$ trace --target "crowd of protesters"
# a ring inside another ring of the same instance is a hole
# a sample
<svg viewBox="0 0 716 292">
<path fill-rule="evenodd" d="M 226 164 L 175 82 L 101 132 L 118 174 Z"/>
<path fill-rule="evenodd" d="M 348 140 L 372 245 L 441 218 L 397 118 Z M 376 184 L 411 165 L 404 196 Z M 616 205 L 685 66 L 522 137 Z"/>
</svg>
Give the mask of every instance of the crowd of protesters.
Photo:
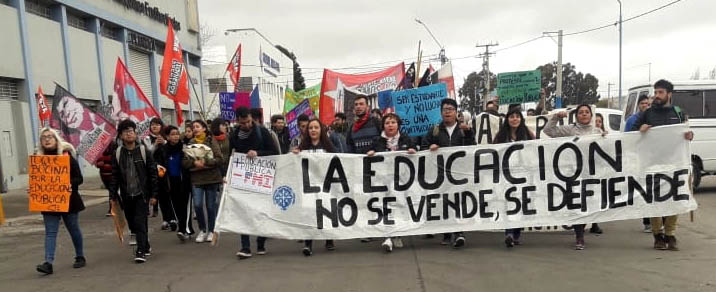
<svg viewBox="0 0 716 292">
<path fill-rule="evenodd" d="M 325 125 L 318 119 L 302 115 L 296 117 L 300 134 L 291 140 L 285 117 L 279 114 L 271 116 L 269 129 L 263 124 L 261 112 L 243 107 L 236 109 L 236 122 L 234 126 L 222 119 L 188 121 L 184 125 L 184 131 L 157 118 L 151 120 L 149 135 L 141 139 L 134 121 L 124 120 L 117 125 L 117 139 L 109 145 L 97 162 L 101 178 L 108 191 L 110 201 L 123 209 L 130 232 L 129 244 L 135 246 L 134 261 L 142 264 L 152 252 L 148 232 L 148 216 L 161 214 L 161 229 L 174 232 L 181 243 L 193 238 L 196 243 L 216 241 L 214 231 L 220 196 L 232 152 L 243 153 L 250 157 L 307 153 L 351 153 L 371 156 L 388 151 L 405 151 L 409 154 L 449 147 L 475 145 L 475 131 L 465 118 L 454 99 L 443 99 L 440 106 L 442 121 L 429 129 L 427 134 L 416 139 L 400 132 L 402 119 L 395 113 L 382 114 L 379 110 L 372 110 L 367 96 L 358 94 L 353 103 L 354 121 L 347 121 L 345 113 L 337 113 L 332 125 Z M 45 262 L 36 268 L 41 273 L 52 274 L 56 240 L 60 220 L 64 221 L 75 248 L 75 268 L 86 266 L 78 213 L 85 208 L 77 188 L 83 181 L 74 149 L 51 128 L 41 129 L 38 154 L 71 156 L 71 192 L 69 212 L 43 212 L 45 227 Z M 686 122 L 685 112 L 670 104 L 673 85 L 664 79 L 654 83 L 655 95 L 639 97 L 639 112 L 628 118 L 626 131 L 646 132 L 652 127 Z M 576 106 L 576 124 L 559 125 L 559 121 L 567 115 L 565 111 L 554 113 L 543 132 L 551 137 L 563 137 L 598 134 L 604 135 L 603 117 L 593 113 L 591 105 Z M 507 111 L 493 143 L 507 143 L 535 139 L 535 134 L 527 128 L 522 110 L 518 104 Z M 654 234 L 654 249 L 678 250 L 675 234 L 677 215 L 661 218 L 643 218 L 644 229 Z M 464 232 L 444 233 L 441 244 L 459 248 L 467 245 Z M 504 244 L 509 248 L 522 244 L 521 229 L 506 229 Z M 252 257 L 251 242 L 248 235 L 241 235 L 239 251 L 235 254 L 240 260 Z M 573 225 L 576 250 L 585 249 L 585 224 Z M 387 253 L 404 246 L 400 237 L 383 238 L 381 246 Z M 255 252 L 259 255 L 267 254 L 266 238 L 257 236 Z M 301 252 L 306 256 L 314 255 L 313 240 L 304 240 Z M 484 111 L 498 116 L 496 102 L 488 102 Z M 544 106 L 542 102 L 536 110 L 525 111 L 528 116 L 542 114 Z M 326 240 L 324 249 L 331 251 L 337 249 L 334 240 Z M 595 233 L 603 232 L 595 223 L 589 231 Z M 691 140 L 694 134 L 688 131 L 683 138 Z M 198 226 L 191 224 L 195 216 Z"/>
</svg>

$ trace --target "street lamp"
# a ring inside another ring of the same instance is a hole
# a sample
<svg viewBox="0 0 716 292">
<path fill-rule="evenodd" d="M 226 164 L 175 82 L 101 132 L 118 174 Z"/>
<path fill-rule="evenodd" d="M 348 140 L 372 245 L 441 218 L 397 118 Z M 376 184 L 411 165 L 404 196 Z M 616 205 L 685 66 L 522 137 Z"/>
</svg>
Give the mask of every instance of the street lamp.
<svg viewBox="0 0 716 292">
<path fill-rule="evenodd" d="M 427 31 L 440 48 L 439 58 L 441 62 L 441 65 L 444 65 L 446 63 L 447 59 L 445 55 L 445 50 L 443 46 L 436 38 L 428 27 L 427 25 L 417 18 L 415 18 L 415 21 L 423 26 Z"/>
<path fill-rule="evenodd" d="M 619 4 L 619 87 L 618 91 L 619 99 L 619 110 L 622 110 L 622 4 L 621 0 L 616 0 Z"/>
</svg>

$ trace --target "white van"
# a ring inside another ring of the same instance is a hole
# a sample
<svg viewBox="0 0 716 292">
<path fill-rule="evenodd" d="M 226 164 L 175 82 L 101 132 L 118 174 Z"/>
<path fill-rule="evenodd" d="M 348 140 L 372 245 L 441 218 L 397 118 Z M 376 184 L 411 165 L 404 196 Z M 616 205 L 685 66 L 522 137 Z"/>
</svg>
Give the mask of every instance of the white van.
<svg viewBox="0 0 716 292">
<path fill-rule="evenodd" d="M 689 120 L 690 129 L 694 132 L 694 139 L 692 143 L 692 159 L 694 178 L 694 188 L 698 187 L 700 183 L 702 175 L 712 175 L 716 174 L 716 80 L 691 80 L 673 82 L 674 86 L 674 91 L 672 95 L 672 103 L 680 107 L 686 114 Z M 654 92 L 652 84 L 647 84 L 630 88 L 629 90 L 624 117 L 624 121 L 637 111 L 637 104 L 638 96 L 645 94 L 651 98 Z"/>
</svg>

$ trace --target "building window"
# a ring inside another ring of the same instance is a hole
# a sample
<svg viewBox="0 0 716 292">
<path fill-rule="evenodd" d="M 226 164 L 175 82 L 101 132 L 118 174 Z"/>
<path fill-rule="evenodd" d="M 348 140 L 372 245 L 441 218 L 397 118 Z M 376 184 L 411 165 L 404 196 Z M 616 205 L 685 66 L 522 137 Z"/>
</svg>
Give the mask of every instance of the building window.
<svg viewBox="0 0 716 292">
<path fill-rule="evenodd" d="M 4 78 L 0 77 L 0 99 L 12 99 L 17 100 L 19 97 L 19 89 L 18 91 L 19 83 L 16 79 Z"/>
<path fill-rule="evenodd" d="M 212 93 L 226 92 L 227 90 L 227 83 L 226 78 L 210 78 L 207 80 L 209 84 L 209 92 Z"/>
<path fill-rule="evenodd" d="M 50 4 L 44 1 L 38 0 L 25 0 L 25 8 L 28 13 L 31 13 L 45 18 L 52 19 L 51 14 L 52 10 Z"/>
<path fill-rule="evenodd" d="M 201 58 L 190 55 L 189 56 L 189 64 L 196 67 L 201 67 Z"/>
<path fill-rule="evenodd" d="M 119 41 L 120 37 L 120 32 L 118 28 L 114 27 L 111 26 L 106 23 L 103 22 L 101 25 L 101 35 L 110 39 L 116 40 Z"/>
<path fill-rule="evenodd" d="M 76 15 L 70 14 L 68 12 L 67 19 L 68 25 L 75 28 L 83 30 L 87 30 L 87 23 L 86 19 Z"/>
</svg>

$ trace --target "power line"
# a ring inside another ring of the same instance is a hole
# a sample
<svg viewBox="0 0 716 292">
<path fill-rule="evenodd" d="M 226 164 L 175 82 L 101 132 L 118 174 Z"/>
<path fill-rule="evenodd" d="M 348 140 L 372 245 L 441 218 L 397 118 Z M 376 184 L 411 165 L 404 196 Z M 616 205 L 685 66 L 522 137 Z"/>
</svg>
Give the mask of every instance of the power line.
<svg viewBox="0 0 716 292">
<path fill-rule="evenodd" d="M 622 23 L 630 21 L 647 15 L 660 10 L 684 0 L 675 0 L 673 1 L 661 6 L 645 12 L 626 19 L 622 21 Z M 564 36 L 576 35 L 590 32 L 603 29 L 611 26 L 615 26 L 619 24 L 617 20 L 616 22 L 607 24 L 597 27 L 581 31 L 569 33 L 564 34 Z"/>
</svg>

